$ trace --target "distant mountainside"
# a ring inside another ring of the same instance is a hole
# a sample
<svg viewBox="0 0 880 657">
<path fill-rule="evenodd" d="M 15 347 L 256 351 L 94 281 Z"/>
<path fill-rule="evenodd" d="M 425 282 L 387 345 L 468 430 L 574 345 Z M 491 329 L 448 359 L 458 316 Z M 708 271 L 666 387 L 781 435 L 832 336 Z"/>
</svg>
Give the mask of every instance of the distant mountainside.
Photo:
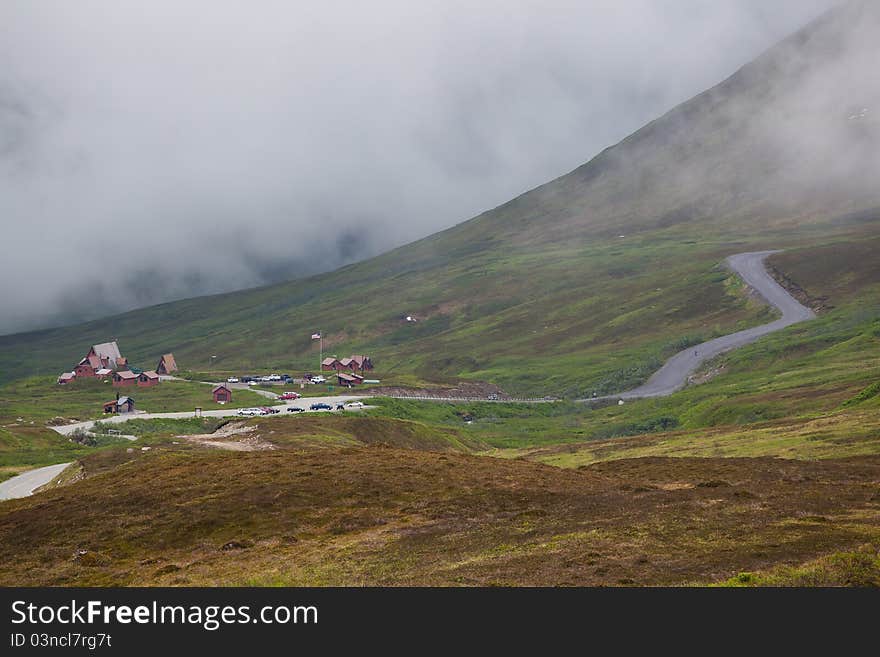
<svg viewBox="0 0 880 657">
<path fill-rule="evenodd" d="M 309 335 L 318 330 L 325 334 L 325 354 L 370 353 L 376 365 L 376 376 L 393 383 L 492 381 L 510 390 L 578 394 L 592 390 L 613 391 L 644 379 L 666 354 L 690 342 L 765 319 L 764 313 L 717 264 L 728 254 L 752 249 L 809 247 L 843 239 L 865 239 L 880 233 L 880 79 L 875 72 L 880 53 L 880 5 L 860 0 L 836 8 L 752 62 L 721 84 L 674 109 L 576 170 L 465 223 L 379 257 L 320 276 L 259 289 L 169 303 L 71 327 L 0 337 L 0 381 L 69 368 L 87 345 L 115 338 L 132 360 L 150 362 L 169 350 L 189 370 L 315 369 L 319 351 Z"/>
</svg>

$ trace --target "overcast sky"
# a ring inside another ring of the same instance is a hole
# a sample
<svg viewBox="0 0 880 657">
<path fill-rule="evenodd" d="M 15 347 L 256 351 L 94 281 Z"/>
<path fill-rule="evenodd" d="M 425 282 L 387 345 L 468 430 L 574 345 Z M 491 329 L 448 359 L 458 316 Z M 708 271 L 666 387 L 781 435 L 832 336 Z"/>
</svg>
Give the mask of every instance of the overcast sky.
<svg viewBox="0 0 880 657">
<path fill-rule="evenodd" d="M 0 5 L 0 205 L 6 273 L 0 280 L 0 333 L 51 325 L 184 296 L 241 288 L 335 267 L 446 228 L 570 170 L 680 102 L 710 86 L 836 2 L 830 0 L 390 0 L 357 1 L 237 0 L 4 0 Z"/>
</svg>

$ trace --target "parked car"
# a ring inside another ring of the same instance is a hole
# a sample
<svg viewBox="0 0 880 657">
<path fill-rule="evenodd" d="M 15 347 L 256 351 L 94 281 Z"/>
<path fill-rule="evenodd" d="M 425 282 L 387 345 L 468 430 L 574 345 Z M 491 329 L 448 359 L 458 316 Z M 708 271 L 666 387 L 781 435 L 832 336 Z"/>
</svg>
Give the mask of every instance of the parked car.
<svg viewBox="0 0 880 657">
<path fill-rule="evenodd" d="M 262 413 L 261 409 L 255 408 L 246 408 L 238 410 L 238 415 L 251 417 L 254 416 L 261 415 Z"/>
<path fill-rule="evenodd" d="M 269 375 L 268 379 L 271 381 L 281 381 L 282 377 L 281 376 L 276 374 L 271 374 L 273 375 Z"/>
<path fill-rule="evenodd" d="M 280 412 L 280 410 L 275 408 L 267 407 L 262 407 L 260 410 L 262 415 L 265 415 L 276 414 Z"/>
<path fill-rule="evenodd" d="M 279 400 L 295 400 L 300 398 L 302 396 L 298 393 L 294 392 L 284 392 L 276 398 Z"/>
<path fill-rule="evenodd" d="M 304 409 L 300 407 L 290 407 L 286 410 L 289 412 L 295 413 L 299 413 L 304 412 Z"/>
<path fill-rule="evenodd" d="M 498 400 L 498 395 L 493 393 L 487 396 L 487 399 L 490 400 L 495 401 L 493 400 Z"/>
<path fill-rule="evenodd" d="M 336 410 L 345 410 L 345 408 L 344 404 L 340 403 L 336 405 Z"/>
<path fill-rule="evenodd" d="M 332 408 L 329 404 L 323 403 L 315 403 L 310 406 L 310 410 L 314 411 L 321 410 L 332 410 Z"/>
<path fill-rule="evenodd" d="M 259 385 L 259 382 L 254 380 L 252 380 L 247 383 L 248 386 L 255 386 Z"/>
<path fill-rule="evenodd" d="M 228 377 L 227 380 L 228 383 L 238 383 L 240 382 L 239 378 L 232 376 L 234 377 Z"/>
<path fill-rule="evenodd" d="M 320 376 L 314 376 L 311 378 L 311 382 L 315 384 L 319 384 L 327 382 L 326 381 L 326 379 L 322 376 L 318 375 Z"/>
<path fill-rule="evenodd" d="M 358 401 L 354 401 L 346 404 L 346 407 L 351 408 L 363 408 L 364 406 L 363 402 Z"/>
</svg>

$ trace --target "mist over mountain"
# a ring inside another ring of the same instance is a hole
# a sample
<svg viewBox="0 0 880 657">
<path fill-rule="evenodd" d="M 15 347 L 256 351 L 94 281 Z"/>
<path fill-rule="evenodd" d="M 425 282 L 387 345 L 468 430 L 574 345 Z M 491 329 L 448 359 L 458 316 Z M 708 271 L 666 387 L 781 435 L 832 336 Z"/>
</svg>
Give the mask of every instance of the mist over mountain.
<svg viewBox="0 0 880 657">
<path fill-rule="evenodd" d="M 471 3 L 385 1 L 361 7 L 347 3 L 267 3 L 260 14 L 244 3 L 98 2 L 50 3 L 13 0 L 0 7 L 0 204 L 8 274 L 0 284 L 0 333 L 73 322 L 162 301 L 286 280 L 357 261 L 454 224 L 569 169 L 715 81 L 833 4 L 832 0 L 692 2 L 551 3 L 526 0 Z M 804 106 L 768 108 L 740 143 L 744 153 L 763 140 L 769 144 L 759 166 L 791 177 L 792 188 L 824 197 L 822 184 L 841 194 L 839 182 L 871 175 L 871 148 L 856 133 L 876 119 L 870 94 L 854 95 L 847 75 L 827 75 L 847 90 L 838 94 L 798 81 L 798 66 L 816 72 L 817 62 L 797 62 L 794 56 L 785 71 L 753 70 L 778 85 L 765 93 L 782 95 L 781 76 L 799 84 Z M 707 138 L 681 115 L 682 134 L 640 132 L 637 160 L 607 156 L 580 170 L 581 180 L 594 179 L 589 195 L 554 211 L 552 202 L 539 210 L 571 222 L 612 228 L 619 219 L 651 215 L 646 198 L 669 181 L 657 177 L 669 154 L 652 161 L 652 147 L 674 140 L 695 166 L 681 168 L 667 218 L 713 215 L 719 200 L 692 193 L 722 182 L 734 197 L 743 188 L 764 203 L 785 203 L 774 183 L 732 151 L 729 158 L 749 171 L 705 168 L 696 154 L 710 143 L 687 144 L 690 130 Z M 840 162 L 814 184 L 828 151 L 843 143 L 865 151 L 856 164 Z M 702 121 L 737 124 L 743 120 L 730 102 L 722 114 L 703 113 Z M 865 87 L 876 81 L 864 62 L 856 62 Z M 742 97 L 743 111 L 754 111 L 756 99 Z"/>
</svg>

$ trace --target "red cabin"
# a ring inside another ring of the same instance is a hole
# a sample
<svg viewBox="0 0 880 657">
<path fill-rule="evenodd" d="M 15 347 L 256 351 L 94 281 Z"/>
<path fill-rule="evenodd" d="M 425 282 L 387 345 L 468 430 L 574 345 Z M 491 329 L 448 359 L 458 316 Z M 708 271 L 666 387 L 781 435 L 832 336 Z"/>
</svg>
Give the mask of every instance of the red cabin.
<svg viewBox="0 0 880 657">
<path fill-rule="evenodd" d="M 137 385 L 140 387 L 148 387 L 156 385 L 160 382 L 159 376 L 156 372 L 150 371 L 146 371 L 137 376 Z"/>
<path fill-rule="evenodd" d="M 338 384 L 344 387 L 353 387 L 362 384 L 364 380 L 362 376 L 355 374 L 350 374 L 341 372 L 337 374 Z"/>
<path fill-rule="evenodd" d="M 115 387 L 133 386 L 137 384 L 139 376 L 129 370 L 122 370 L 114 373 L 112 377 L 113 385 Z"/>
<path fill-rule="evenodd" d="M 155 371 L 161 375 L 168 375 L 178 370 L 178 366 L 172 353 L 169 353 L 162 356 Z"/>
<path fill-rule="evenodd" d="M 215 403 L 226 403 L 232 401 L 232 390 L 225 385 L 221 384 L 213 388 L 212 391 L 213 398 Z"/>
</svg>

